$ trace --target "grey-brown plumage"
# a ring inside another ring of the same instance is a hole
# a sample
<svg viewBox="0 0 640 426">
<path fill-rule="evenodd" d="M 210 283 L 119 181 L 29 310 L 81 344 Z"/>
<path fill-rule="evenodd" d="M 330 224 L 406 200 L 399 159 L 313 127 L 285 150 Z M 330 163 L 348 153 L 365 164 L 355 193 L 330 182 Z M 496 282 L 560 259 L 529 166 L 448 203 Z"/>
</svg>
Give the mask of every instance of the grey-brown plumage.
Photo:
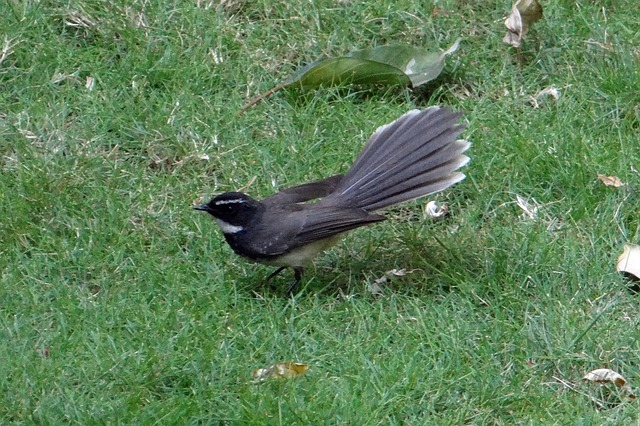
<svg viewBox="0 0 640 426">
<path fill-rule="evenodd" d="M 260 201 L 238 192 L 220 194 L 208 203 L 195 208 L 209 213 L 218 221 L 227 241 L 236 253 L 257 262 L 281 266 L 272 276 L 286 267 L 294 268 L 296 278 L 288 291 L 292 291 L 299 280 L 304 267 L 319 253 L 335 243 L 340 234 L 358 227 L 385 220 L 383 216 L 371 212 L 438 192 L 462 180 L 465 176 L 457 170 L 468 162 L 469 158 L 463 154 L 470 146 L 469 142 L 457 139 L 465 126 L 457 123 L 461 115 L 440 107 L 430 107 L 423 111 L 412 110 L 388 125 L 380 127 L 371 137 L 347 173 L 286 189 Z"/>
</svg>

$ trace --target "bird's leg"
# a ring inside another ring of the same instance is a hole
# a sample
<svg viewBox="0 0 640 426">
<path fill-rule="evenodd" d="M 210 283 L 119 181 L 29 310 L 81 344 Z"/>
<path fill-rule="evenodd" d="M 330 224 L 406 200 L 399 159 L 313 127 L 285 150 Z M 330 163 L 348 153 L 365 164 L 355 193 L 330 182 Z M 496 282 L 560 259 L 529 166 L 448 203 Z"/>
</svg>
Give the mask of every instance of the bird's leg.
<svg viewBox="0 0 640 426">
<path fill-rule="evenodd" d="M 285 268 L 284 266 L 277 269 L 268 276 L 263 282 L 263 283 L 267 283 L 284 270 L 286 267 Z"/>
<path fill-rule="evenodd" d="M 301 279 L 302 274 L 304 271 L 304 269 L 299 267 L 294 267 L 294 279 L 287 289 L 285 293 L 286 296 L 290 296 L 291 294 L 295 289 L 299 283 Z"/>
</svg>

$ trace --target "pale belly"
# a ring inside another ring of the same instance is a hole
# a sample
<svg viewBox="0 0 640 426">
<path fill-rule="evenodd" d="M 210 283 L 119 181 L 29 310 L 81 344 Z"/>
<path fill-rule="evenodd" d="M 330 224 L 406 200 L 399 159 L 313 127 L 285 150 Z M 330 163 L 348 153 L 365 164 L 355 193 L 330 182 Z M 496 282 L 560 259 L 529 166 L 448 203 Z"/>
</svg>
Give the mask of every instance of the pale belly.
<svg viewBox="0 0 640 426">
<path fill-rule="evenodd" d="M 262 263 L 275 266 L 297 267 L 302 268 L 308 265 L 319 253 L 328 249 L 334 245 L 340 240 L 341 236 L 340 234 L 334 236 L 308 244 L 293 250 L 275 259 L 271 259 L 260 262 Z"/>
</svg>

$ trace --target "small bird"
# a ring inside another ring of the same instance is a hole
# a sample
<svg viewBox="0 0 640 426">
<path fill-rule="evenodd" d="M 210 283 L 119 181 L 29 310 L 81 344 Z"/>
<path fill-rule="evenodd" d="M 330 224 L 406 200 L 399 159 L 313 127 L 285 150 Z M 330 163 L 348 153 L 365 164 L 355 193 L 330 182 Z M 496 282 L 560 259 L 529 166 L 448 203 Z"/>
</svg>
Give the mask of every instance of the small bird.
<svg viewBox="0 0 640 426">
<path fill-rule="evenodd" d="M 458 124 L 461 114 L 451 112 L 447 108 L 435 106 L 422 110 L 411 110 L 389 124 L 379 127 L 370 138 L 347 173 L 284 189 L 260 201 L 240 192 L 228 192 L 218 195 L 207 203 L 193 207 L 211 215 L 220 227 L 227 242 L 236 253 L 251 261 L 280 267 L 265 280 L 270 280 L 289 266 L 294 272 L 294 279 L 287 289 L 286 294 L 292 293 L 298 284 L 305 268 L 316 255 L 334 245 L 344 232 L 385 220 L 384 216 L 372 212 L 441 191 L 466 178 L 458 169 L 468 163 L 469 157 L 463 154 L 471 145 L 467 140 L 456 140 L 466 126 Z"/>
</svg>

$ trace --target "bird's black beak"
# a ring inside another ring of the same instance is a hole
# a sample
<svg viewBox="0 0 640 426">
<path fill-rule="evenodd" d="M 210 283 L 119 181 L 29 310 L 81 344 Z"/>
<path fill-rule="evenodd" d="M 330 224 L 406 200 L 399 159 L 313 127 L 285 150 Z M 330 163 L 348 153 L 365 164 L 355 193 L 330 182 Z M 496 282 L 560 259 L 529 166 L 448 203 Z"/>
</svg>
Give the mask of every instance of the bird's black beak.
<svg viewBox="0 0 640 426">
<path fill-rule="evenodd" d="M 193 207 L 193 209 L 201 211 L 208 211 L 208 206 L 205 204 L 201 204 Z"/>
</svg>

